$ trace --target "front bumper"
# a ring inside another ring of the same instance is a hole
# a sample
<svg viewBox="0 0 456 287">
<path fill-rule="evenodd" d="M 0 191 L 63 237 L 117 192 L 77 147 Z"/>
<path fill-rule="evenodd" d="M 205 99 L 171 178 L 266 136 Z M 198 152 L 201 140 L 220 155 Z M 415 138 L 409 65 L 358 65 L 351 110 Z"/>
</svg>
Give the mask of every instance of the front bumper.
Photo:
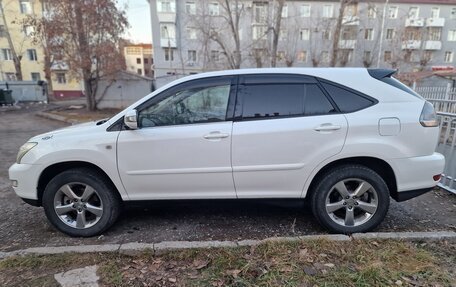
<svg viewBox="0 0 456 287">
<path fill-rule="evenodd" d="M 38 191 L 37 193 L 38 180 L 41 173 L 41 165 L 21 164 L 14 163 L 9 169 L 9 179 L 17 181 L 17 186 L 13 186 L 15 193 L 25 201 L 28 202 L 27 200 L 34 200 L 38 201 Z"/>
</svg>

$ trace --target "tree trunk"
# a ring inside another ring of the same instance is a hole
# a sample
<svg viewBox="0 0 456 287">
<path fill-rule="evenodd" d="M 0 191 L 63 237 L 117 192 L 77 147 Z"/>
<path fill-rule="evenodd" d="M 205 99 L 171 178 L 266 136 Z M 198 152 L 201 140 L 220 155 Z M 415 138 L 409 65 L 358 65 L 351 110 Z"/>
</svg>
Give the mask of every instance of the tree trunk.
<svg viewBox="0 0 456 287">
<path fill-rule="evenodd" d="M 331 67 L 335 67 L 337 63 L 338 58 L 339 46 L 338 48 L 339 43 L 342 24 L 344 13 L 345 8 L 347 3 L 347 0 L 340 0 L 340 7 L 338 16 L 334 32 L 334 36 L 332 46 L 332 51 L 331 55 L 330 64 Z"/>
<path fill-rule="evenodd" d="M 10 48 L 16 73 L 16 77 L 18 81 L 22 81 L 23 80 L 23 76 L 21 66 L 21 56 L 18 56 L 15 49 L 10 33 L 9 34 L 8 22 L 7 22 L 3 7 L 3 2 L 4 1 L 0 0 L 0 13 L 2 16 L 3 23 L 7 40 L 9 47 Z"/>
<path fill-rule="evenodd" d="M 277 59 L 277 52 L 278 44 L 280 33 L 282 16 L 282 12 L 285 0 L 278 0 L 278 9 L 277 9 L 272 30 L 273 32 L 273 40 L 271 52 L 271 67 L 276 67 Z"/>
</svg>

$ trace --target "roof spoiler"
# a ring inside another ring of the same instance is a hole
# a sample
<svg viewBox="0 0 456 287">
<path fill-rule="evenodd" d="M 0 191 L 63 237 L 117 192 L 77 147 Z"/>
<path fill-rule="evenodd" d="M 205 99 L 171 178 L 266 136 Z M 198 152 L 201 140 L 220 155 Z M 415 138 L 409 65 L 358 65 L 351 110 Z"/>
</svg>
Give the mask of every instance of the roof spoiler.
<svg viewBox="0 0 456 287">
<path fill-rule="evenodd" d="M 388 69 L 367 69 L 370 76 L 378 80 L 380 80 L 384 78 L 388 78 L 395 74 L 397 71 L 398 70 Z"/>
</svg>

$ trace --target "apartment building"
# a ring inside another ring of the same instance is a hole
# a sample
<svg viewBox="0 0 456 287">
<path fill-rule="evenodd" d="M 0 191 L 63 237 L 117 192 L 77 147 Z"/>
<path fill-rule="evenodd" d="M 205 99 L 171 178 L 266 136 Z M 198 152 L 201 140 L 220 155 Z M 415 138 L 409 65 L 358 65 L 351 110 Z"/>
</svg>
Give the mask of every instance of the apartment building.
<svg viewBox="0 0 456 287">
<path fill-rule="evenodd" d="M 43 12 L 42 1 L 36 0 L 11 0 L 7 1 L 1 1 L 2 6 L 0 12 L 0 81 L 14 81 L 18 79 L 17 72 L 14 65 L 13 58 L 13 48 L 20 59 L 20 63 L 22 72 L 22 79 L 25 81 L 36 81 L 45 80 L 44 69 L 44 51 L 41 45 L 33 43 L 33 36 L 34 30 L 32 26 L 25 26 L 21 24 L 22 20 L 26 17 L 32 15 L 42 15 Z M 60 98 L 70 96 L 78 96 L 82 95 L 82 87 L 81 83 L 69 75 L 68 67 L 63 63 L 57 62 L 51 68 L 52 85 L 55 97 Z M 10 44 L 7 37 L 9 33 L 13 47 Z"/>
<path fill-rule="evenodd" d="M 281 14 L 281 25 L 277 50 L 277 66 L 318 67 L 330 66 L 334 46 L 338 49 L 336 66 L 397 68 L 402 72 L 406 72 L 430 69 L 431 66 L 455 66 L 456 40 L 456 0 L 424 0 L 354 1 L 339 15 L 340 1 L 310 1 L 292 0 L 286 1 Z M 269 67 L 271 63 L 271 53 L 273 45 L 273 30 L 277 17 L 278 1 L 255 1 L 239 0 L 237 7 L 234 1 L 230 1 L 231 20 L 224 0 L 150 0 L 152 31 L 154 50 L 154 68 L 158 86 L 179 76 L 213 70 L 233 68 L 233 62 L 240 58 L 239 68 L 258 67 Z M 334 45 L 337 19 L 342 18 L 338 44 Z M 234 33 L 231 24 L 236 22 L 237 15 L 240 23 Z M 235 34 L 239 39 L 241 49 L 236 49 Z"/>
<path fill-rule="evenodd" d="M 154 73 L 153 72 L 153 49 L 151 44 L 131 44 L 124 47 L 124 55 L 126 63 L 126 69 L 131 72 L 136 73 L 143 76 L 149 77 L 153 77 Z"/>
</svg>

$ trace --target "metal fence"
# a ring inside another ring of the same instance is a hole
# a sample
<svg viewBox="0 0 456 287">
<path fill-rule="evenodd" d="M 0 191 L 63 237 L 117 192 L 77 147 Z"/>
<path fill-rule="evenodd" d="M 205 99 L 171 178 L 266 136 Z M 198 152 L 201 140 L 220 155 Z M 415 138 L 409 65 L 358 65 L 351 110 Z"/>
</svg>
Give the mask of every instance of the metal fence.
<svg viewBox="0 0 456 287">
<path fill-rule="evenodd" d="M 439 185 L 442 188 L 456 194 L 456 131 L 456 88 L 451 87 L 451 83 L 446 86 L 436 87 L 415 87 L 415 91 L 425 98 L 434 105 L 440 120 L 440 134 L 437 149 L 438 152 L 444 155 L 446 161 L 443 175 Z"/>
<path fill-rule="evenodd" d="M 15 102 L 35 101 L 40 102 L 47 102 L 46 90 L 46 86 L 42 84 L 40 86 L 39 82 L 33 81 L 7 81 L 9 82 L 0 81 L 0 89 L 11 90 L 12 92 L 12 97 Z"/>
<path fill-rule="evenodd" d="M 445 166 L 439 186 L 444 189 L 456 194 L 456 154 L 455 150 L 456 146 L 456 114 L 447 113 L 439 112 L 438 115 L 440 119 L 440 135 L 437 147 L 437 151 L 445 156 Z"/>
</svg>

